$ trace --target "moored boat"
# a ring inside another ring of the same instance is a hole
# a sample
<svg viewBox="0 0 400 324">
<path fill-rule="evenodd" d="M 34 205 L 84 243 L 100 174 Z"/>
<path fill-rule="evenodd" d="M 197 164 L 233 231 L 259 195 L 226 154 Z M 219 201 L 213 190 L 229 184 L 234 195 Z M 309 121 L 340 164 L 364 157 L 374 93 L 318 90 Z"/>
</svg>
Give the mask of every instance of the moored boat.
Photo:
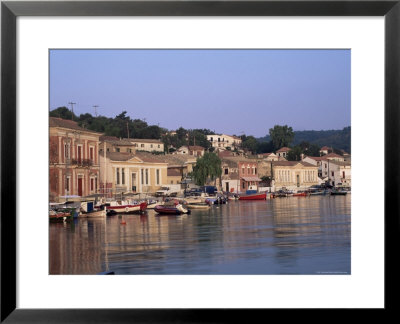
<svg viewBox="0 0 400 324">
<path fill-rule="evenodd" d="M 293 196 L 296 197 L 305 197 L 309 195 L 309 193 L 307 192 L 296 192 L 298 193 L 293 193 Z"/>
<path fill-rule="evenodd" d="M 340 191 L 332 190 L 331 193 L 331 195 L 347 195 L 348 192 L 346 191 Z"/>
<path fill-rule="evenodd" d="M 162 205 L 158 205 L 154 207 L 154 210 L 159 214 L 163 214 L 178 215 L 183 214 L 190 213 L 190 210 L 187 209 L 182 206 L 183 205 L 176 201 L 169 201 L 171 202 L 167 202 Z"/>
<path fill-rule="evenodd" d="M 145 212 L 147 208 L 147 202 L 126 201 L 121 201 L 121 203 L 120 203 L 116 201 L 112 201 L 109 206 L 106 207 L 108 213 L 137 213 L 135 212 L 141 213 Z"/>
<path fill-rule="evenodd" d="M 262 193 L 258 193 L 246 195 L 239 195 L 239 200 L 266 200 L 266 192 Z"/>
<path fill-rule="evenodd" d="M 187 208 L 192 209 L 209 209 L 211 206 L 210 205 L 206 203 L 201 203 L 202 202 L 198 203 L 191 203 L 186 205 Z"/>
</svg>

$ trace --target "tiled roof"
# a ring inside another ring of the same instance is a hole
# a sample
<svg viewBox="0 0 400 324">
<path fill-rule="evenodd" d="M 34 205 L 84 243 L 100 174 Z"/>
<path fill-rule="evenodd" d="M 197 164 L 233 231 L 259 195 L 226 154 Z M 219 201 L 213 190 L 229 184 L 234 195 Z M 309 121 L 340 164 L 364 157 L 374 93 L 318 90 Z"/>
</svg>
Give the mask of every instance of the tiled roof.
<svg viewBox="0 0 400 324">
<path fill-rule="evenodd" d="M 287 152 L 291 150 L 291 149 L 287 147 L 283 147 L 281 148 L 276 152 Z"/>
<path fill-rule="evenodd" d="M 302 161 L 274 161 L 272 162 L 273 166 L 290 166 L 288 167 L 297 166 L 295 165 L 300 164 L 306 167 L 316 167 L 315 165 Z"/>
<path fill-rule="evenodd" d="M 56 117 L 49 117 L 49 126 L 52 127 L 57 127 L 71 129 L 84 132 L 88 132 L 98 134 L 100 135 L 101 133 L 86 129 L 79 126 L 78 125 L 76 121 L 68 120 Z"/>
<path fill-rule="evenodd" d="M 320 150 L 331 150 L 331 148 L 327 146 L 323 146 Z"/>
<path fill-rule="evenodd" d="M 333 164 L 341 166 L 351 166 L 351 162 L 349 161 L 330 161 L 330 164 Z"/>
<path fill-rule="evenodd" d="M 167 163 L 158 155 L 154 155 L 150 153 L 144 152 L 140 152 L 133 154 L 134 153 L 122 152 L 106 152 L 106 157 L 110 159 L 112 161 L 127 161 L 131 159 L 136 157 L 144 162 L 151 163 Z M 100 152 L 100 156 L 104 156 L 104 152 Z"/>
<path fill-rule="evenodd" d="M 325 156 L 327 155 L 323 156 L 315 157 L 311 156 L 307 156 L 303 157 L 305 158 L 307 157 L 316 161 L 327 160 Z"/>
<path fill-rule="evenodd" d="M 116 137 L 110 136 L 101 136 L 100 139 L 101 142 L 105 142 L 109 143 L 113 145 L 129 146 L 133 146 L 133 143 L 129 141 L 126 139 L 120 139 Z"/>
<path fill-rule="evenodd" d="M 179 170 L 173 169 L 168 168 L 167 171 L 167 176 L 181 176 L 181 174 Z"/>
<path fill-rule="evenodd" d="M 335 158 L 335 157 L 339 158 L 343 158 L 344 157 L 335 153 L 330 153 L 326 155 L 323 156 L 326 158 L 331 158 L 329 157 Z"/>
<path fill-rule="evenodd" d="M 174 165 L 179 166 L 183 166 L 188 163 L 195 163 L 197 159 L 195 157 L 188 155 L 171 154 L 167 154 L 165 155 L 159 155 L 160 158 L 170 166 Z"/>
</svg>

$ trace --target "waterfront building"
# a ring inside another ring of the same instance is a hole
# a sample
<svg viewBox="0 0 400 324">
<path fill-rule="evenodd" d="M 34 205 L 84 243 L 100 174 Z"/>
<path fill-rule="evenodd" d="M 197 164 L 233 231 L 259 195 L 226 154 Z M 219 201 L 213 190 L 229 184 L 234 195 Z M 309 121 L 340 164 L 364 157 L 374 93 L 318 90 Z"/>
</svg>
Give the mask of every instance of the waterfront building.
<svg viewBox="0 0 400 324">
<path fill-rule="evenodd" d="M 54 117 L 50 117 L 49 120 L 49 183 L 50 201 L 64 200 L 59 197 L 68 196 L 78 196 L 82 197 L 94 194 L 98 191 L 100 167 L 98 152 L 100 142 L 99 138 L 102 134 L 78 126 L 77 122 Z"/>
<path fill-rule="evenodd" d="M 272 164 L 272 171 L 274 182 L 275 190 L 279 190 L 285 188 L 289 190 L 297 190 L 306 189 L 311 186 L 319 184 L 318 177 L 318 166 L 302 161 L 273 161 Z"/>
<path fill-rule="evenodd" d="M 234 192 L 245 192 L 250 189 L 257 189 L 258 184 L 261 180 L 258 176 L 258 165 L 257 160 L 243 157 L 224 157 L 221 159 L 222 163 L 222 182 L 220 185 L 223 191 L 231 191 L 232 187 Z"/>
<path fill-rule="evenodd" d="M 102 152 L 100 155 L 100 163 L 102 172 L 101 183 L 102 193 L 106 194 L 109 196 L 116 193 L 153 193 L 158 190 L 167 182 L 167 168 L 168 164 L 162 160 L 162 156 L 152 154 L 145 152 L 137 152 L 134 154 L 126 152 Z"/>
<path fill-rule="evenodd" d="M 276 155 L 281 158 L 285 158 L 286 159 L 288 153 L 291 149 L 287 147 L 284 147 L 280 148 L 280 149 L 276 151 Z"/>
<path fill-rule="evenodd" d="M 332 161 L 328 164 L 330 164 L 329 177 L 329 183 L 334 186 L 338 186 L 351 187 L 351 163 L 347 161 Z"/>
<path fill-rule="evenodd" d="M 222 134 L 221 135 L 215 134 L 213 135 L 207 135 L 207 139 L 215 149 L 224 150 L 229 149 L 233 150 L 241 145 L 242 141 L 239 137 Z"/>
<path fill-rule="evenodd" d="M 164 143 L 161 141 L 157 139 L 135 139 L 131 138 L 129 139 L 125 138 L 125 139 L 133 144 L 136 150 L 137 151 L 158 152 L 164 152 Z"/>
</svg>

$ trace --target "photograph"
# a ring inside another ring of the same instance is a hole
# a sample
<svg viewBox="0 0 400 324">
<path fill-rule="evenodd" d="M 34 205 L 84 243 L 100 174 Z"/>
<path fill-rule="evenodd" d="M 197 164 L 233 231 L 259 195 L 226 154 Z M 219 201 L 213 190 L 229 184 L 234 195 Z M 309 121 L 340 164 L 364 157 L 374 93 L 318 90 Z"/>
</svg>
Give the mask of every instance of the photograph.
<svg viewBox="0 0 400 324">
<path fill-rule="evenodd" d="M 49 233 L 48 275 L 351 275 L 351 49 L 126 49 L 54 49 L 49 49 L 48 177 Z"/>
</svg>

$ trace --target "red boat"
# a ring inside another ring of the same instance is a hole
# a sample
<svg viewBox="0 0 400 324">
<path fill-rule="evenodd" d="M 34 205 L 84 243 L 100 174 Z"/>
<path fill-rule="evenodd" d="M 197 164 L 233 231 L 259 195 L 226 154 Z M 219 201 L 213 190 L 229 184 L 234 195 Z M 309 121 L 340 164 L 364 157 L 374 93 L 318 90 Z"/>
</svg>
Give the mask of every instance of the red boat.
<svg viewBox="0 0 400 324">
<path fill-rule="evenodd" d="M 239 196 L 239 200 L 266 200 L 266 192 L 262 193 L 251 194 L 247 195 Z"/>
<path fill-rule="evenodd" d="M 147 207 L 147 202 L 126 202 L 124 201 L 120 203 L 116 202 L 112 202 L 111 201 L 110 206 L 105 207 L 107 208 L 107 212 L 120 213 L 132 213 L 137 212 L 142 213 L 146 211 Z"/>
<path fill-rule="evenodd" d="M 308 193 L 306 192 L 300 192 L 298 193 L 294 193 L 293 196 L 297 196 L 300 197 L 304 196 L 308 196 Z"/>
<path fill-rule="evenodd" d="M 156 205 L 154 208 L 155 211 L 159 214 L 172 214 L 177 215 L 190 213 L 190 210 L 188 210 L 182 206 L 182 205 L 177 202 L 169 202 L 162 205 Z"/>
</svg>

